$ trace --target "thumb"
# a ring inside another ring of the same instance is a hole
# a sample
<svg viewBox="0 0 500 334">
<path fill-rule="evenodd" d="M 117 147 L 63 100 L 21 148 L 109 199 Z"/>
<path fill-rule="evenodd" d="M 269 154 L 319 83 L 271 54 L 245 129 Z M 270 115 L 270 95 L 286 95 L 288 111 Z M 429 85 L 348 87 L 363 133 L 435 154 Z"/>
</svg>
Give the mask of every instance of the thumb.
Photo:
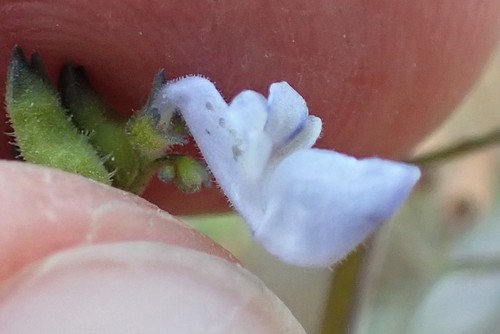
<svg viewBox="0 0 500 334">
<path fill-rule="evenodd" d="M 185 248 L 160 243 L 132 241 L 81 247 L 58 253 L 26 268 L 6 282 L 0 292 L 0 333 L 6 333 L 209 333 L 305 333 L 301 327 L 278 298 L 271 293 L 257 278 L 238 265 L 208 254 Z"/>
<path fill-rule="evenodd" d="M 241 267 L 226 250 L 151 204 L 135 196 L 81 177 L 55 170 L 18 162 L 0 162 L 0 250 L 0 333 L 223 333 L 304 333 L 302 328 L 282 303 L 253 275 Z"/>
</svg>

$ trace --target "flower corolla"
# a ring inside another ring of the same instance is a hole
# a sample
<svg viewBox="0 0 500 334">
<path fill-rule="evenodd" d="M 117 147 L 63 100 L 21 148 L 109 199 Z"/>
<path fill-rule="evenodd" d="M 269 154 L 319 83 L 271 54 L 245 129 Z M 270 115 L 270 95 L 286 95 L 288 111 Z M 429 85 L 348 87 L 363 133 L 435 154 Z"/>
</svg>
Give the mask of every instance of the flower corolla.
<svg viewBox="0 0 500 334">
<path fill-rule="evenodd" d="M 286 82 L 273 83 L 270 87 L 268 98 L 256 92 L 248 90 L 237 95 L 229 105 L 209 80 L 194 75 L 166 83 L 154 104 L 164 118 L 172 117 L 176 112 L 180 113 L 216 180 L 234 207 L 241 215 L 249 227 L 253 236 L 271 253 L 283 261 L 295 265 L 309 267 L 322 267 L 331 265 L 345 256 L 396 212 L 407 197 L 420 176 L 420 170 L 412 165 L 375 158 L 359 159 L 329 150 L 311 148 L 321 133 L 322 122 L 319 118 L 309 115 L 306 101 Z"/>
</svg>

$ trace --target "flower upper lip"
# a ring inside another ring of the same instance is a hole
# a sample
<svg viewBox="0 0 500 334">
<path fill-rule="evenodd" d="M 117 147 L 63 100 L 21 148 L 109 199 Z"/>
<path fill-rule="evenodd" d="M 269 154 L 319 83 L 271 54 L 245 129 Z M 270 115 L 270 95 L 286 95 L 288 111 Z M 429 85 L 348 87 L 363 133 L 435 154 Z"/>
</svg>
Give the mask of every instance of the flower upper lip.
<svg viewBox="0 0 500 334">
<path fill-rule="evenodd" d="M 163 113 L 172 113 L 179 110 L 213 174 L 235 208 L 243 217 L 255 237 L 272 253 L 284 261 L 297 265 L 314 267 L 331 265 L 349 252 L 395 212 L 403 202 L 420 176 L 420 172 L 416 166 L 374 158 L 360 160 L 332 151 L 311 148 L 321 133 L 321 120 L 309 114 L 305 100 L 286 82 L 272 83 L 268 99 L 254 91 L 245 91 L 237 95 L 228 106 L 213 84 L 206 79 L 194 76 L 167 83 L 159 96 Z"/>
</svg>

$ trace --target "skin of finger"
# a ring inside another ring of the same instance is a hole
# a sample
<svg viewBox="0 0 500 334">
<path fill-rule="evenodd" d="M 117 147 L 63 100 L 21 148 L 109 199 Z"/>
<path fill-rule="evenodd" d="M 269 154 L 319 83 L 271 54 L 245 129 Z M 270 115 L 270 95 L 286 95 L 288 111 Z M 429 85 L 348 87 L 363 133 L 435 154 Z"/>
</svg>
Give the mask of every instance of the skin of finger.
<svg viewBox="0 0 500 334">
<path fill-rule="evenodd" d="M 167 244 L 146 242 L 121 242 L 119 243 L 85 246 L 58 253 L 30 266 L 3 284 L 0 290 L 0 333 L 55 333 L 201 333 L 306 333 L 281 301 L 265 287 L 261 281 L 238 265 L 208 254 Z"/>
<path fill-rule="evenodd" d="M 500 0 L 474 0 L 456 3 L 427 0 L 386 0 L 374 2 L 361 0 L 320 0 L 313 3 L 294 0 L 268 2 L 264 0 L 237 2 L 229 0 L 199 3 L 194 8 L 190 2 L 157 0 L 147 1 L 120 0 L 84 2 L 75 0 L 29 1 L 0 0 L 0 37 L 5 48 L 0 49 L 0 70 L 7 68 L 10 46 L 18 43 L 27 50 L 38 49 L 54 79 L 63 61 L 72 60 L 87 67 L 91 80 L 117 111 L 127 114 L 143 105 L 149 90 L 152 78 L 159 68 L 165 68 L 170 78 L 192 73 L 200 73 L 211 78 L 228 99 L 243 89 L 251 88 L 265 93 L 270 82 L 286 80 L 300 92 L 308 102 L 312 113 L 323 118 L 325 126 L 319 145 L 360 156 L 374 155 L 398 159 L 429 130 L 438 124 L 457 104 L 473 83 L 496 41 L 499 33 Z M 205 190 L 187 203 L 179 192 L 158 182 L 153 182 L 144 197 L 175 214 L 227 210 L 227 203 L 216 189 Z M 10 152 L 4 136 L 2 150 L 6 157 Z"/>
<path fill-rule="evenodd" d="M 443 118 L 463 95 L 477 74 L 498 36 L 500 0 L 473 0 L 459 4 L 433 1 L 385 0 L 376 2 L 347 0 L 304 2 L 298 0 L 276 1 L 272 5 L 264 0 L 248 2 L 221 1 L 195 4 L 176 1 L 96 1 L 89 3 L 73 0 L 39 1 L 25 1 L 1 0 L 0 5 L 1 31 L 5 45 L 20 44 L 28 50 L 37 48 L 42 54 L 50 70 L 55 73 L 62 61 L 71 59 L 88 67 L 93 80 L 113 104 L 126 113 L 132 107 L 139 108 L 147 95 L 153 75 L 159 68 L 165 67 L 170 78 L 198 72 L 213 79 L 228 99 L 243 89 L 250 88 L 265 92 L 270 82 L 286 80 L 302 93 L 316 114 L 325 119 L 329 131 L 323 135 L 322 144 L 335 147 L 340 150 L 363 155 L 375 153 L 386 156 L 404 152 L 425 132 Z M 6 47 L 1 53 L 0 64 L 6 64 L 10 50 Z M 387 134 L 388 125 L 394 125 L 392 133 Z M 383 119 L 383 126 L 374 126 Z"/>
<path fill-rule="evenodd" d="M 0 282 L 27 264 L 55 252 L 80 245 L 129 240 L 145 240 L 162 242 L 200 250 L 222 257 L 231 261 L 236 261 L 227 251 L 193 229 L 188 227 L 169 214 L 146 201 L 129 193 L 91 181 L 82 177 L 25 163 L 9 161 L 0 161 L 0 210 L 1 214 L 0 225 L 0 247 L 2 251 L 0 255 Z"/>
</svg>

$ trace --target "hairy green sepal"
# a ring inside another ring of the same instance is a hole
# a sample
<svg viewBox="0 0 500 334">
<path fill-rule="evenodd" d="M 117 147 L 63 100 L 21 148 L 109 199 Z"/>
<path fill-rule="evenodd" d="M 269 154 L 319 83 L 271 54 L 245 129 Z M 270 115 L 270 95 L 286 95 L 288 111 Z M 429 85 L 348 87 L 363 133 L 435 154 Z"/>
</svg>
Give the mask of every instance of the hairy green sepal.
<svg viewBox="0 0 500 334">
<path fill-rule="evenodd" d="M 13 53 L 8 75 L 6 103 L 18 147 L 22 157 L 27 161 L 52 167 L 79 174 L 107 184 L 135 193 L 141 193 L 159 169 L 163 181 L 175 183 L 183 192 L 193 192 L 199 190 L 202 184 L 208 185 L 210 180 L 207 170 L 203 164 L 187 156 L 170 152 L 175 145 L 184 145 L 188 132 L 182 119 L 178 113 L 167 119 L 156 108 L 154 102 L 164 85 L 168 84 L 162 70 L 155 77 L 151 93 L 145 106 L 128 120 L 120 118 L 111 112 L 101 97 L 92 87 L 83 68 L 68 64 L 63 67 L 59 79 L 59 94 L 52 86 L 46 74 L 41 61 L 37 54 L 33 54 L 31 61 L 27 62 L 20 48 L 16 47 Z"/>
<path fill-rule="evenodd" d="M 132 146 L 125 130 L 125 120 L 112 115 L 99 95 L 94 91 L 89 82 L 83 67 L 75 67 L 67 63 L 62 70 L 59 79 L 59 88 L 64 106 L 71 112 L 72 120 L 80 130 L 88 134 L 90 142 L 101 156 L 105 158 L 104 163 L 108 170 L 113 173 L 113 186 L 123 189 L 129 189 L 140 172 L 140 162 L 138 154 Z"/>
<path fill-rule="evenodd" d="M 106 184 L 111 184 L 110 174 L 104 166 L 101 159 L 84 134 L 80 133 L 72 123 L 61 105 L 59 96 L 56 90 L 52 88 L 37 54 L 32 55 L 31 64 L 27 62 L 20 48 L 16 47 L 13 52 L 11 62 L 8 70 L 7 81 L 6 104 L 8 114 L 14 130 L 15 141 L 23 158 L 27 161 L 51 167 L 78 174 Z"/>
</svg>

